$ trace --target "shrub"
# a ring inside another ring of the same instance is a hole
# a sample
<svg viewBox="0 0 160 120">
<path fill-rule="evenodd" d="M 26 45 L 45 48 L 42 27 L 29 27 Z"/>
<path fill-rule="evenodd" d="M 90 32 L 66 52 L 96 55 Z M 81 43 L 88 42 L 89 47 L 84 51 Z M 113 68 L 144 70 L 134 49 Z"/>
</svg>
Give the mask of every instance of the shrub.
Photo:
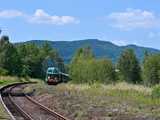
<svg viewBox="0 0 160 120">
<path fill-rule="evenodd" d="M 2 68 L 0 68 L 0 74 L 1 76 L 9 74 L 8 73 L 8 71 Z"/>
<path fill-rule="evenodd" d="M 152 97 L 156 98 L 160 98 L 160 84 L 155 86 L 154 85 L 152 92 Z"/>
</svg>

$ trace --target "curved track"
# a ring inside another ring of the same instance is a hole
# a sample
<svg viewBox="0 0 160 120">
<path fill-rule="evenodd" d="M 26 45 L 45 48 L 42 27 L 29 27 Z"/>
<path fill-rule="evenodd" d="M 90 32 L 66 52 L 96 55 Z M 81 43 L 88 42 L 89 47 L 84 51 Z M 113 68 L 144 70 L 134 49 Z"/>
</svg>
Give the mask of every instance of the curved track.
<svg viewBox="0 0 160 120">
<path fill-rule="evenodd" d="M 30 83 L 16 83 L 18 84 L 13 84 L 5 87 L 1 89 L 1 93 L 2 99 L 4 103 L 10 112 L 13 116 L 12 119 L 21 120 L 66 120 L 68 119 L 59 114 L 54 111 L 51 110 L 34 100 L 29 96 L 20 91 L 28 84 L 32 84 Z"/>
</svg>

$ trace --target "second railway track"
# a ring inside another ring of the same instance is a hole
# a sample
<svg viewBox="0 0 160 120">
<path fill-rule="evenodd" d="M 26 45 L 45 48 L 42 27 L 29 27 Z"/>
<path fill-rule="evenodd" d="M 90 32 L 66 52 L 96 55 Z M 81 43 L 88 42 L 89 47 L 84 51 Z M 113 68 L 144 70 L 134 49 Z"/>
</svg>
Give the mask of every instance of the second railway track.
<svg viewBox="0 0 160 120">
<path fill-rule="evenodd" d="M 19 84 L 14 84 L 3 88 L 1 91 L 1 93 L 2 99 L 4 103 L 13 116 L 12 119 L 19 120 L 66 120 L 68 119 L 59 114 L 54 111 L 53 111 L 46 107 L 36 101 L 31 97 L 27 95 L 22 92 L 23 88 L 28 84 L 31 84 L 29 83 L 17 83 Z M 17 92 L 18 90 L 18 94 Z"/>
</svg>

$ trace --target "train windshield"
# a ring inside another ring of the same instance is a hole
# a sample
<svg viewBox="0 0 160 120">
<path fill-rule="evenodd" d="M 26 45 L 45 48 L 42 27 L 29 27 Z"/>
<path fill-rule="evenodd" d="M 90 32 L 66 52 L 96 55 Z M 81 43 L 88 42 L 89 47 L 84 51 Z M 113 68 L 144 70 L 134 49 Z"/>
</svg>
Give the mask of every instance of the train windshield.
<svg viewBox="0 0 160 120">
<path fill-rule="evenodd" d="M 59 72 L 58 68 L 51 68 L 47 70 L 47 74 L 59 74 Z"/>
</svg>

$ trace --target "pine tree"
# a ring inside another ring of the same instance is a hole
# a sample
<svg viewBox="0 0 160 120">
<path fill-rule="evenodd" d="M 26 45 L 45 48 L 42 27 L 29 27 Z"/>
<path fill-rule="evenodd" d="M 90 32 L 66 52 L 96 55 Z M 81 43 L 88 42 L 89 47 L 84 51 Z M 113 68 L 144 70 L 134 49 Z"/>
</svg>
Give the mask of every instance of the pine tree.
<svg viewBox="0 0 160 120">
<path fill-rule="evenodd" d="M 141 80 L 141 69 L 139 63 L 133 50 L 131 49 L 125 49 L 127 50 L 123 51 L 118 61 L 118 68 L 120 72 L 121 79 L 125 80 L 125 81 L 133 83 L 141 82 L 142 78 Z"/>
</svg>

